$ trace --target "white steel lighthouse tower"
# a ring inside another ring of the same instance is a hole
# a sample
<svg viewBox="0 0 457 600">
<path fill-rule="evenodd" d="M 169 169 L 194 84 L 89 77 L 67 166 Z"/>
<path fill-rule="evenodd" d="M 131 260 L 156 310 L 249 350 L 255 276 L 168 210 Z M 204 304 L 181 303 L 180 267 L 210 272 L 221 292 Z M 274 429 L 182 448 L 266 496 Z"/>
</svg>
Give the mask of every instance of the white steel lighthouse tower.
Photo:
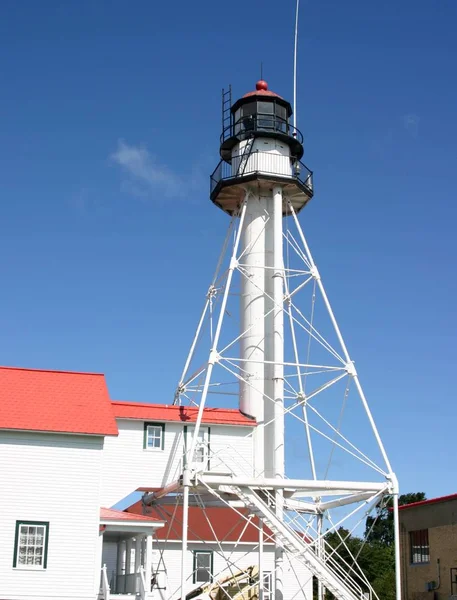
<svg viewBox="0 0 457 600">
<path fill-rule="evenodd" d="M 175 404 L 198 407 L 198 416 L 183 462 L 182 473 L 173 485 L 144 496 L 144 505 L 176 502 L 183 504 L 181 599 L 192 590 L 185 572 L 189 506 L 230 508 L 251 525 L 255 522 L 259 532 L 257 551 L 258 577 L 251 582 L 256 597 L 263 597 L 264 542 L 274 543 L 273 591 L 275 600 L 289 600 L 285 578 L 285 567 L 301 581 L 300 588 L 305 589 L 304 577 L 317 579 L 319 600 L 323 599 L 325 589 L 341 600 L 359 600 L 376 595 L 348 549 L 339 527 L 359 533 L 368 513 L 388 497 L 394 496 L 397 562 L 397 592 L 399 600 L 398 486 L 359 380 L 356 368 L 349 354 L 297 216 L 313 196 L 313 174 L 301 161 L 304 153 L 302 133 L 291 125 L 292 105 L 268 89 L 266 81 L 258 81 L 255 89 L 232 104 L 230 91 L 222 94 L 221 160 L 211 177 L 210 199 L 232 219 L 213 279 L 207 291 L 204 307 L 175 396 Z M 202 432 L 203 410 L 218 406 L 235 407 L 252 422 L 250 454 L 234 447 L 217 452 Z M 324 535 L 330 531 L 341 538 L 340 546 L 347 549 L 351 560 L 343 561 L 326 543 Z M 237 566 L 227 557 L 228 573 Z M 239 596 L 224 587 L 224 596 Z"/>
</svg>

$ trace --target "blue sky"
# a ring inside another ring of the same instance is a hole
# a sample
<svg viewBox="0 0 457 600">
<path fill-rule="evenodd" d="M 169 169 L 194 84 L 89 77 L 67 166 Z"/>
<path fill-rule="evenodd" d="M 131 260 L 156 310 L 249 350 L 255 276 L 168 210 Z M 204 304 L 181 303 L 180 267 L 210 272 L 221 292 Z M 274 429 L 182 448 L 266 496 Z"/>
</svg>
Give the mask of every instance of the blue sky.
<svg viewBox="0 0 457 600">
<path fill-rule="evenodd" d="M 261 60 L 270 87 L 291 100 L 294 3 L 253 0 L 226 4 L 208 1 L 164 3 L 84 0 L 39 2 L 3 0 L 0 4 L 0 70 L 2 74 L 0 167 L 1 215 L 0 364 L 104 372 L 113 399 L 170 402 L 229 220 L 208 199 L 208 177 L 217 163 L 220 128 L 220 89 L 231 83 L 236 97 L 254 88 Z M 457 467 L 452 446 L 455 437 L 456 241 L 455 164 L 457 151 L 457 85 L 455 81 L 457 6 L 454 0 L 385 2 L 302 1 L 300 26 L 298 126 L 306 136 L 304 161 L 315 173 L 315 198 L 300 216 L 350 351 L 354 358 L 403 491 L 425 490 L 429 497 L 457 491 Z"/>
</svg>

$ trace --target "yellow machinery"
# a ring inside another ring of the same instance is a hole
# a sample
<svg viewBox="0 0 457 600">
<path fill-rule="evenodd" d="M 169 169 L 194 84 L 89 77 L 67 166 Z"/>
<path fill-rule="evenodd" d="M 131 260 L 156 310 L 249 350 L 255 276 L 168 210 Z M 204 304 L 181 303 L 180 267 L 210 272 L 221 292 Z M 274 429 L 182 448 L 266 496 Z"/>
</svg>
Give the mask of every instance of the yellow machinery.
<svg viewBox="0 0 457 600">
<path fill-rule="evenodd" d="M 212 582 L 206 583 L 193 590 L 186 595 L 186 600 L 202 599 L 209 600 L 258 600 L 259 596 L 259 572 L 257 566 L 252 566 L 226 575 Z"/>
</svg>

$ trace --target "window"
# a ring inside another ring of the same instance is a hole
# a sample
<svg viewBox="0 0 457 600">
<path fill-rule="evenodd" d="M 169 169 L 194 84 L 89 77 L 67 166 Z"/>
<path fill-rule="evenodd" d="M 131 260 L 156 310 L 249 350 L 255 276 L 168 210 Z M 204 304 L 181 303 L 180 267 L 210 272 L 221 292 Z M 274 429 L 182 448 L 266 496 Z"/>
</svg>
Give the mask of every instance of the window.
<svg viewBox="0 0 457 600">
<path fill-rule="evenodd" d="M 278 118 L 283 120 L 284 121 L 288 120 L 287 119 L 287 113 L 286 108 L 278 104 L 276 104 L 275 107 L 275 113 Z"/>
<path fill-rule="evenodd" d="M 144 449 L 149 450 L 164 450 L 164 435 L 165 425 L 158 423 L 151 423 L 145 422 L 144 427 Z"/>
<path fill-rule="evenodd" d="M 241 108 L 243 116 L 253 115 L 256 114 L 257 110 L 257 105 L 255 102 L 251 102 L 242 106 L 242 108 Z"/>
<path fill-rule="evenodd" d="M 270 572 L 264 572 L 263 575 L 263 600 L 271 600 L 272 598 L 272 573 Z"/>
<path fill-rule="evenodd" d="M 195 448 L 195 453 L 191 464 L 193 469 L 209 471 L 210 469 L 210 428 L 203 426 L 199 428 L 199 432 Z M 186 454 L 190 449 L 193 435 L 195 431 L 194 427 L 186 427 L 184 429 L 184 437 L 185 439 L 184 444 Z"/>
<path fill-rule="evenodd" d="M 47 556 L 48 544 L 49 522 L 42 522 L 18 521 L 16 523 L 15 541 L 13 563 L 14 568 L 42 570 L 47 568 Z"/>
<path fill-rule="evenodd" d="M 430 554 L 428 532 L 428 528 L 423 530 L 410 531 L 411 560 L 411 564 L 415 564 L 428 563 L 430 560 Z"/>
<path fill-rule="evenodd" d="M 259 101 L 257 105 L 259 114 L 273 114 L 274 112 L 274 104 L 273 102 L 269 102 Z"/>
<path fill-rule="evenodd" d="M 213 553 L 209 551 L 194 551 L 193 581 L 193 583 L 203 583 L 212 581 L 213 561 Z"/>
</svg>

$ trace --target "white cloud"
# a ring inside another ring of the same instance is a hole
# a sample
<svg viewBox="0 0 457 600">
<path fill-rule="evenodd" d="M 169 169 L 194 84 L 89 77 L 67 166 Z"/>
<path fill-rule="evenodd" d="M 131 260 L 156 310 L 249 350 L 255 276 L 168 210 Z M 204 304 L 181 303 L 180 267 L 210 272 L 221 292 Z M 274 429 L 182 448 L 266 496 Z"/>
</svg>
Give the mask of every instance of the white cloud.
<svg viewBox="0 0 457 600">
<path fill-rule="evenodd" d="M 159 163 L 156 157 L 149 152 L 146 147 L 131 145 L 119 139 L 117 149 L 110 157 L 112 161 L 119 165 L 127 176 L 127 180 L 123 182 L 123 189 L 134 195 L 141 197 L 151 196 L 155 193 L 164 196 L 171 197 L 181 196 L 184 192 L 185 188 L 179 176 L 165 165 Z"/>
<path fill-rule="evenodd" d="M 419 127 L 420 117 L 414 114 L 408 114 L 403 116 L 403 123 L 404 127 L 408 133 L 414 137 L 418 137 L 418 131 Z"/>
</svg>

